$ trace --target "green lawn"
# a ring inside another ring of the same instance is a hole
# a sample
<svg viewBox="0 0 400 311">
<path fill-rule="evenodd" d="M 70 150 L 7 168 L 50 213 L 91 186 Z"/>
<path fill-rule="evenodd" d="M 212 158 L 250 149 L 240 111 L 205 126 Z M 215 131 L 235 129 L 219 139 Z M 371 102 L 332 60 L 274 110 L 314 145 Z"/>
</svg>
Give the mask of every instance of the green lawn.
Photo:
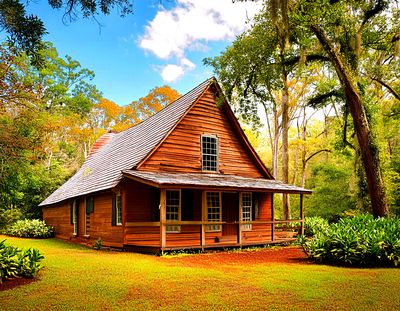
<svg viewBox="0 0 400 311">
<path fill-rule="evenodd" d="M 40 249 L 45 256 L 44 264 L 45 268 L 39 273 L 38 281 L 0 292 L 0 310 L 160 310 L 189 310 L 193 309 L 228 310 L 400 310 L 400 269 L 364 269 L 335 267 L 302 263 L 291 264 L 263 263 L 243 265 L 228 261 L 219 265 L 184 265 L 179 258 L 161 257 L 131 253 L 97 251 L 55 239 L 35 240 L 7 238 L 8 242 L 21 247 L 35 247 Z"/>
</svg>

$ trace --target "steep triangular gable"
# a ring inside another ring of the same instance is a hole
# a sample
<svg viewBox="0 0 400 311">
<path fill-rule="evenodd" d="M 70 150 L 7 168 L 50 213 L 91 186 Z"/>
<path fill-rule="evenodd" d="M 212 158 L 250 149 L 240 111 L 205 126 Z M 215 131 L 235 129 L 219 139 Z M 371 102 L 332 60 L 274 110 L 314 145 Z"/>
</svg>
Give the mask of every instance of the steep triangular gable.
<svg viewBox="0 0 400 311">
<path fill-rule="evenodd" d="M 141 123 L 115 135 L 109 142 L 90 157 L 88 157 L 80 169 L 65 183 L 42 202 L 40 206 L 58 203 L 64 200 L 115 187 L 122 177 L 121 170 L 131 169 L 135 167 L 140 163 L 158 146 L 176 125 L 181 118 L 196 100 L 210 84 L 211 79 L 205 81 L 151 117 Z"/>
<path fill-rule="evenodd" d="M 271 179 L 273 178 L 264 165 L 248 141 L 224 96 L 217 82 L 213 79 L 210 84 L 180 119 L 175 126 L 159 145 L 138 165 L 136 169 L 146 171 L 188 172 L 193 173 L 201 172 L 201 147 L 200 138 L 202 134 L 214 134 L 218 136 L 219 140 L 219 173 L 226 174 L 257 178 L 262 177 Z M 217 106 L 217 101 L 222 104 Z"/>
</svg>

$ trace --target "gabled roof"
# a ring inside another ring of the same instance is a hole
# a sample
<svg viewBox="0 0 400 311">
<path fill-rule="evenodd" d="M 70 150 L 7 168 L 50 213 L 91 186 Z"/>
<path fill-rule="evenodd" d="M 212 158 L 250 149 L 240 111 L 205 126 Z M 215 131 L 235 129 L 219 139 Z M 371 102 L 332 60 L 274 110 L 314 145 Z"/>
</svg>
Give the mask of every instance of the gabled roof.
<svg viewBox="0 0 400 311">
<path fill-rule="evenodd" d="M 72 198 L 91 193 L 112 188 L 117 185 L 122 176 L 122 170 L 130 169 L 134 168 L 152 152 L 163 140 L 179 122 L 185 114 L 203 93 L 216 79 L 212 78 L 205 81 L 192 90 L 169 105 L 156 114 L 137 125 L 113 136 L 109 142 L 85 161 L 81 168 L 66 182 L 41 203 L 40 206 L 54 204 Z"/>
<path fill-rule="evenodd" d="M 253 191 L 259 191 L 281 193 L 298 193 L 309 194 L 313 192 L 307 189 L 287 184 L 277 180 L 261 178 L 251 178 L 233 175 L 194 173 L 180 173 L 158 172 L 153 172 L 130 170 L 124 170 L 123 175 L 134 180 L 156 187 L 163 187 L 196 188 L 206 189 L 208 188 L 226 190 Z"/>
</svg>

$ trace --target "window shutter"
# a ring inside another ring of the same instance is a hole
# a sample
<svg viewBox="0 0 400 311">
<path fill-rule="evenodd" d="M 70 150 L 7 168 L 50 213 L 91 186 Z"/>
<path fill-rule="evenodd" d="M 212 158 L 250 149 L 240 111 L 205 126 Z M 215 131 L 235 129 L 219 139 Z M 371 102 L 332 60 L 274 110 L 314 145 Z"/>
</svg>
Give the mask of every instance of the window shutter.
<svg viewBox="0 0 400 311">
<path fill-rule="evenodd" d="M 112 226 L 116 226 L 116 195 L 113 195 L 112 200 Z"/>
</svg>

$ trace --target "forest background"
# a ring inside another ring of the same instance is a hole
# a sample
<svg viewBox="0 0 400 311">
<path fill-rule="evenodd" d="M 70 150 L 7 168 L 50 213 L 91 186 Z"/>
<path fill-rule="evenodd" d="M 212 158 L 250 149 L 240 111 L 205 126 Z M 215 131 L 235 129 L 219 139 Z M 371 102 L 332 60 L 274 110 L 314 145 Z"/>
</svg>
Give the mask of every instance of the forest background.
<svg viewBox="0 0 400 311">
<path fill-rule="evenodd" d="M 225 92 L 251 143 L 276 178 L 315 191 L 305 199 L 305 216 L 318 215 L 333 221 L 344 215 L 353 215 L 372 211 L 366 170 L 356 125 L 352 117 L 353 113 L 344 73 L 348 73 L 365 112 L 365 122 L 372 133 L 374 153 L 379 160 L 378 175 L 382 176 L 386 204 L 390 215 L 400 215 L 400 64 L 399 60 L 400 44 L 399 12 L 396 1 L 342 1 L 319 1 L 321 5 L 311 4 L 307 1 L 266 1 L 265 6 L 249 30 L 241 35 L 219 56 L 203 61 L 213 69 Z M 101 96 L 101 92 L 91 82 L 95 73 L 80 66 L 79 62 L 68 56 L 60 57 L 52 43 L 42 43 L 39 52 L 25 54 L 22 47 L 5 41 L 0 48 L 0 216 L 3 223 L 20 218 L 37 218 L 42 215 L 38 204 L 72 175 L 84 161 L 97 138 L 109 131 L 119 132 L 139 123 L 179 97 L 176 91 L 167 86 L 154 87 L 148 94 L 126 106 L 121 106 Z M 298 202 L 288 197 L 275 196 L 275 206 L 281 206 L 276 218 L 298 218 Z M 340 72 L 336 59 L 341 61 L 345 70 Z M 40 59 L 40 66 L 31 59 Z"/>
</svg>

